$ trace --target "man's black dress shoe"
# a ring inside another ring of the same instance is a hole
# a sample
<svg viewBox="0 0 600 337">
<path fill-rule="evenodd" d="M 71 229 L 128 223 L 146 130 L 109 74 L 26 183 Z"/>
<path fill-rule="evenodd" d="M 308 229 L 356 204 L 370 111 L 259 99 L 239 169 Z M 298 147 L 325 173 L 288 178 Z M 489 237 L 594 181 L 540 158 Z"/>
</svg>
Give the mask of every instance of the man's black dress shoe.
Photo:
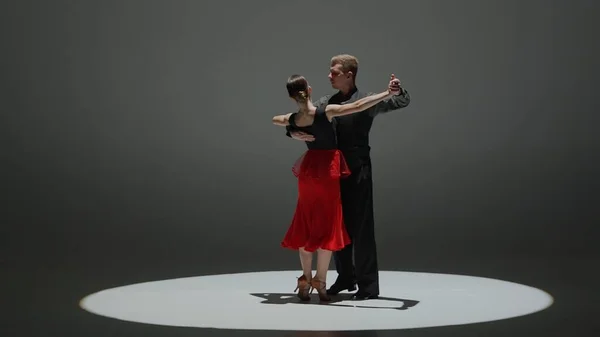
<svg viewBox="0 0 600 337">
<path fill-rule="evenodd" d="M 330 295 L 336 295 L 340 292 L 345 290 L 349 291 L 353 291 L 357 289 L 356 287 L 356 283 L 348 283 L 344 284 L 335 282 L 328 290 L 327 288 L 327 294 Z"/>
<path fill-rule="evenodd" d="M 359 291 L 352 295 L 351 300 L 359 301 L 362 300 L 377 299 L 378 297 L 378 295 L 374 295 L 367 293 Z"/>
</svg>

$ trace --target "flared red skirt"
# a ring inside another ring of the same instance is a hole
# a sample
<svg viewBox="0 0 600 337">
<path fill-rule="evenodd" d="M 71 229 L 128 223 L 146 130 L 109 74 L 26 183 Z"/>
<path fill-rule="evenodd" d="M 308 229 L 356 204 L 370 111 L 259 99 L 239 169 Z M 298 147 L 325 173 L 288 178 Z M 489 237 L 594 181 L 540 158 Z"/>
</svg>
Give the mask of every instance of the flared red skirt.
<svg viewBox="0 0 600 337">
<path fill-rule="evenodd" d="M 281 243 L 282 247 L 293 249 L 303 248 L 311 252 L 320 249 L 339 251 L 351 242 L 344 224 L 340 188 L 340 180 L 350 175 L 350 171 L 340 150 L 307 150 L 295 163 L 292 170 L 298 181 L 298 197 L 297 204 L 292 221 Z"/>
</svg>

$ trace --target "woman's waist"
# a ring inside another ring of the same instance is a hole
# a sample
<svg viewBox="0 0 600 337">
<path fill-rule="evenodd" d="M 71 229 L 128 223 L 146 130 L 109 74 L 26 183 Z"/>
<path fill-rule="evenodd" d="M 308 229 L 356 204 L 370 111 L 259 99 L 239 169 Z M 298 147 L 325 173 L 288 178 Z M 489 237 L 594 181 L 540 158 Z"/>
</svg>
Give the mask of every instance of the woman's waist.
<svg viewBox="0 0 600 337">
<path fill-rule="evenodd" d="M 318 148 L 310 148 L 305 151 L 308 153 L 342 153 L 342 151 L 336 148 L 329 149 L 327 148 L 322 148 L 324 149 Z"/>
</svg>

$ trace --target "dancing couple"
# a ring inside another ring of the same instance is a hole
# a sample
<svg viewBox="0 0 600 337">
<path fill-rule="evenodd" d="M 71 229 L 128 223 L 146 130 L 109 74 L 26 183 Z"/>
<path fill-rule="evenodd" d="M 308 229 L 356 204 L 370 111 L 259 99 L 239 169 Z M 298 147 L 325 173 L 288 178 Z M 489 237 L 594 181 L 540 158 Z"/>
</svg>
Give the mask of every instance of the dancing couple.
<svg viewBox="0 0 600 337">
<path fill-rule="evenodd" d="M 308 149 L 294 164 L 292 170 L 298 181 L 298 201 L 292 221 L 281 243 L 282 247 L 298 250 L 303 274 L 297 281 L 298 298 L 305 301 L 311 300 L 309 295 L 315 288 L 321 301 L 330 301 L 330 296 L 344 290 L 355 291 L 357 283 L 359 288 L 352 298 L 356 300 L 378 298 L 379 292 L 372 205 L 372 185 L 368 135 L 374 117 L 379 114 L 405 107 L 411 102 L 408 93 L 400 85 L 400 81 L 392 74 L 386 90 L 373 95 L 367 95 L 358 91 L 355 84 L 358 62 L 353 55 L 339 55 L 332 58 L 329 78 L 333 88 L 338 89 L 336 94 L 322 97 L 315 104 L 311 99 L 312 90 L 306 78 L 299 75 L 290 76 L 286 85 L 289 97 L 298 105 L 298 112 L 273 116 L 274 125 L 286 126 L 288 136 L 305 142 Z M 336 266 L 338 277 L 330 289 L 326 289 L 326 277 L 333 251 L 335 252 Z M 312 261 L 314 252 L 318 253 L 316 274 L 312 276 Z"/>
</svg>

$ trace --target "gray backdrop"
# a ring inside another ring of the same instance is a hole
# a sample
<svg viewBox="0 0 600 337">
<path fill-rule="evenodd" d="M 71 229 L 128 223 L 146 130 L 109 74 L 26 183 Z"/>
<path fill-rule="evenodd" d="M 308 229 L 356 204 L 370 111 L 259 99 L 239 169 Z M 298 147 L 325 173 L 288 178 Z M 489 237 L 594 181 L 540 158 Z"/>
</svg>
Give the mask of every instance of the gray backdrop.
<svg viewBox="0 0 600 337">
<path fill-rule="evenodd" d="M 272 115 L 294 110 L 283 85 L 292 72 L 306 75 L 317 97 L 332 92 L 327 80 L 330 56 L 348 52 L 359 57 L 358 87 L 365 91 L 382 91 L 393 72 L 413 96 L 410 107 L 377 118 L 371 133 L 377 234 L 381 269 L 461 272 L 460 266 L 440 268 L 436 261 L 476 261 L 481 275 L 486 275 L 486 261 L 506 257 L 588 256 L 597 252 L 598 196 L 597 92 L 598 50 L 594 47 L 598 5 L 595 1 L 518 1 L 514 0 L 398 1 L 162 1 L 16 1 L 2 5 L 2 180 L 2 262 L 19 270 L 35 263 L 41 276 L 74 264 L 101 279 L 115 265 L 127 268 L 128 276 L 115 277 L 97 287 L 178 276 L 257 270 L 300 269 L 296 254 L 278 247 L 296 204 L 296 181 L 289 169 L 306 146 L 284 136 L 285 130 L 270 123 Z M 81 296 L 100 289 L 91 286 L 80 291 Z"/>
</svg>

